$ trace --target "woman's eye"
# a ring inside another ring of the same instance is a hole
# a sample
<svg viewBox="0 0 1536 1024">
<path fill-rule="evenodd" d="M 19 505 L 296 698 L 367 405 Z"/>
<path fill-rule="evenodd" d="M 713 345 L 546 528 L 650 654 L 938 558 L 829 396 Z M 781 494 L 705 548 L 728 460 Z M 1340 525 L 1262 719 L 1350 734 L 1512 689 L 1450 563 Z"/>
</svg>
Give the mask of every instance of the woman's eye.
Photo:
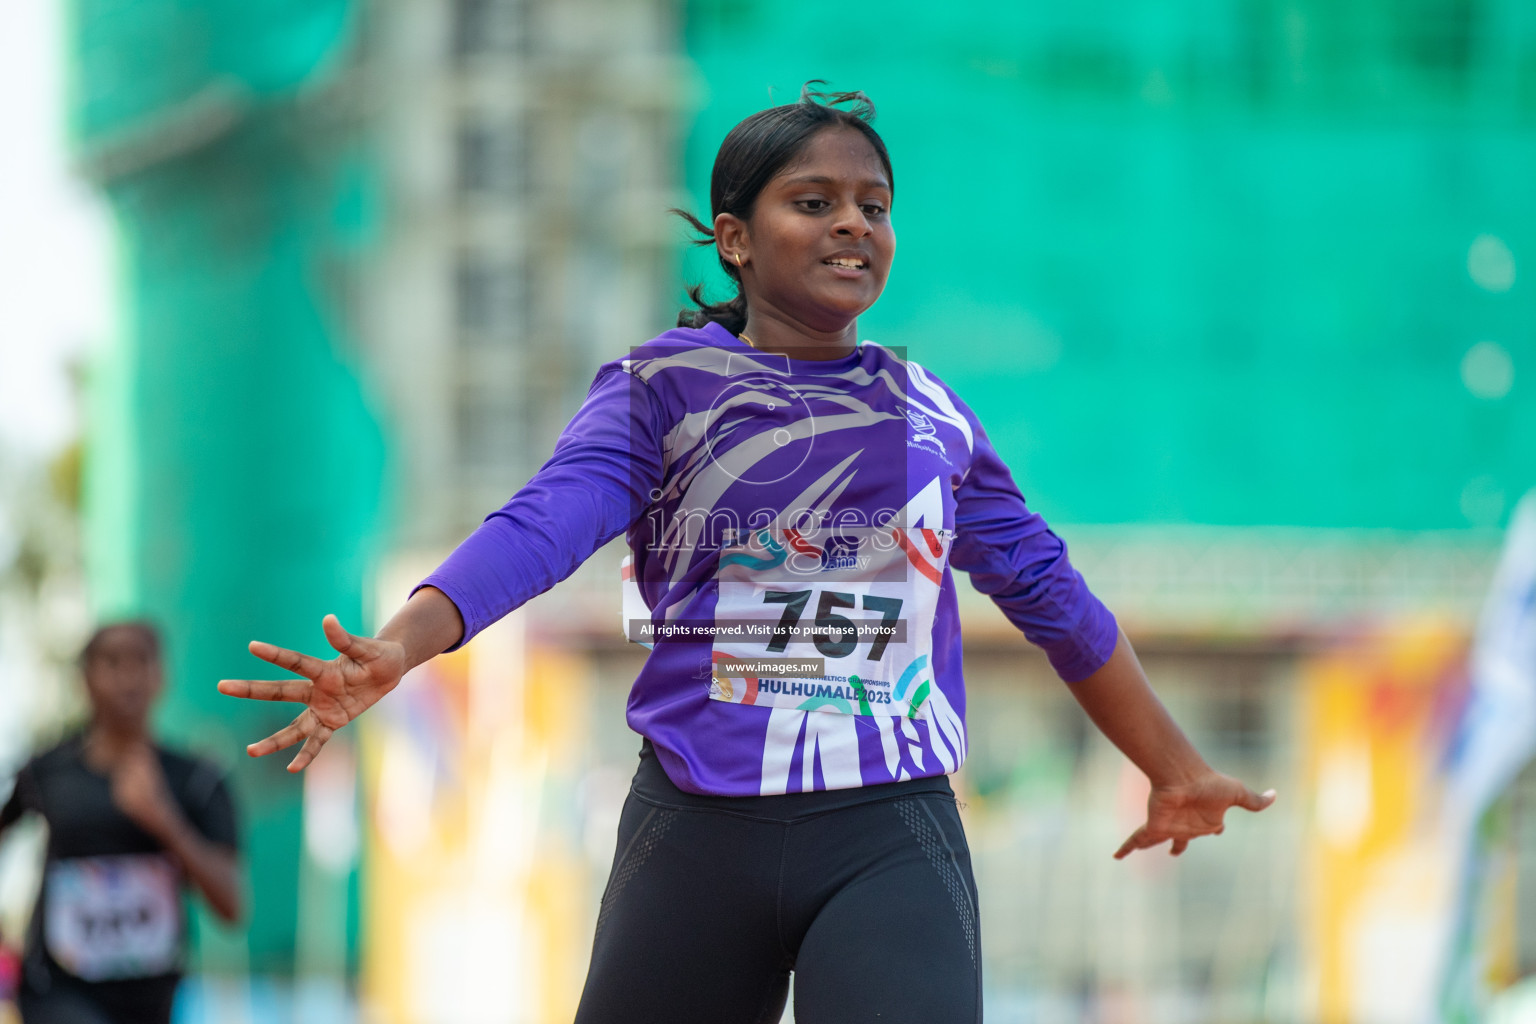
<svg viewBox="0 0 1536 1024">
<path fill-rule="evenodd" d="M 812 212 L 818 212 L 830 205 L 828 201 L 823 199 L 807 199 L 799 201 L 801 206 Z"/>
<path fill-rule="evenodd" d="M 884 207 L 876 203 L 862 204 L 862 209 L 868 216 L 879 216 L 885 212 Z"/>
</svg>

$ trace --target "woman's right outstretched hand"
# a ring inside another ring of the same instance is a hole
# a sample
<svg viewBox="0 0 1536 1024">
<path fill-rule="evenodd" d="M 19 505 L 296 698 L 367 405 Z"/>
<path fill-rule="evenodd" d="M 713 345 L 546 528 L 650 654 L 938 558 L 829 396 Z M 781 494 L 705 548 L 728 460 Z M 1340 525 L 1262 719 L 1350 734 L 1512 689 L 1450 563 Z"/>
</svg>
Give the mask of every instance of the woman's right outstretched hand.
<svg viewBox="0 0 1536 1024">
<path fill-rule="evenodd" d="M 304 742 L 286 770 L 298 773 L 311 762 L 334 733 L 394 689 L 408 668 L 405 646 L 397 641 L 355 636 L 347 632 L 334 615 L 326 615 L 322 625 L 328 642 L 339 654 L 327 661 L 260 641 L 251 641 L 248 649 L 256 656 L 305 678 L 278 681 L 225 679 L 218 682 L 218 692 L 240 698 L 301 703 L 307 706 L 288 726 L 246 748 L 248 754 L 256 758 Z"/>
</svg>

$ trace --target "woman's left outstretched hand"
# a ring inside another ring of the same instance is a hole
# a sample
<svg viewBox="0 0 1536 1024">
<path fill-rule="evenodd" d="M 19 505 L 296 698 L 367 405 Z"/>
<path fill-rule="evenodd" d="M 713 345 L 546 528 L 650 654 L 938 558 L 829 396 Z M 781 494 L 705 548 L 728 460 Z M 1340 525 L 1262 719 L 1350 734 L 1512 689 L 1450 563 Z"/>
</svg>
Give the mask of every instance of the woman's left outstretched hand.
<svg viewBox="0 0 1536 1024">
<path fill-rule="evenodd" d="M 1170 855 L 1179 856 L 1193 839 L 1205 835 L 1219 835 L 1224 829 L 1224 814 L 1234 806 L 1256 813 L 1270 806 L 1277 797 L 1273 788 L 1261 794 L 1255 792 L 1234 778 L 1212 770 L 1208 770 L 1191 781 L 1183 784 L 1154 787 L 1148 797 L 1147 821 L 1128 838 L 1114 855 L 1119 860 L 1136 850 L 1150 848 L 1171 840 Z"/>
</svg>

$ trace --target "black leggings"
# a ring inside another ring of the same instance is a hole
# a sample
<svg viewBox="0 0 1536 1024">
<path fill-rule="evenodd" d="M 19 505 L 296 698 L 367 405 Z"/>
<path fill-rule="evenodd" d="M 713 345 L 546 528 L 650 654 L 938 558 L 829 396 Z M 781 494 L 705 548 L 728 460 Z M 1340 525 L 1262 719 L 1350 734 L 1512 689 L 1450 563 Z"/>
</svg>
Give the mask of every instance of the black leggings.
<svg viewBox="0 0 1536 1024">
<path fill-rule="evenodd" d="M 64 982 L 56 979 L 45 991 L 23 982 L 17 997 L 17 1005 L 22 1024 L 167 1024 L 171 1021 L 175 984 L 142 984 L 119 982 L 94 986 L 84 982 Z"/>
<path fill-rule="evenodd" d="M 581 1024 L 777 1024 L 794 971 L 796 1024 L 972 1024 L 981 1020 L 981 958 L 977 899 L 968 850 L 952 790 L 943 776 L 856 790 L 741 798 L 702 797 L 684 793 L 669 781 L 647 745 L 621 817 L 615 861 L 601 905 L 589 973 L 576 1019 Z"/>
</svg>

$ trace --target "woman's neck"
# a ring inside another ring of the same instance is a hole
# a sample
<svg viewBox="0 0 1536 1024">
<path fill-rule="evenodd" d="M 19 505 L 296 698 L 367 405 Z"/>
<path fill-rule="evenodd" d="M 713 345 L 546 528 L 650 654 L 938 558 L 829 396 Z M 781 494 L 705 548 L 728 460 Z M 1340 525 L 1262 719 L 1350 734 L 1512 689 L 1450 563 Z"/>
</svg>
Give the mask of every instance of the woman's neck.
<svg viewBox="0 0 1536 1024">
<path fill-rule="evenodd" d="M 747 322 L 741 334 L 750 338 L 750 344 L 759 351 L 808 361 L 828 361 L 849 356 L 857 347 L 857 320 L 851 320 L 843 327 L 829 331 L 818 331 L 792 320 L 772 310 L 751 308 L 748 313 Z"/>
<path fill-rule="evenodd" d="M 84 739 L 84 757 L 88 764 L 98 768 L 109 768 L 116 764 L 125 752 L 148 740 L 147 730 L 141 725 L 136 727 L 93 721 L 87 730 Z"/>
</svg>

